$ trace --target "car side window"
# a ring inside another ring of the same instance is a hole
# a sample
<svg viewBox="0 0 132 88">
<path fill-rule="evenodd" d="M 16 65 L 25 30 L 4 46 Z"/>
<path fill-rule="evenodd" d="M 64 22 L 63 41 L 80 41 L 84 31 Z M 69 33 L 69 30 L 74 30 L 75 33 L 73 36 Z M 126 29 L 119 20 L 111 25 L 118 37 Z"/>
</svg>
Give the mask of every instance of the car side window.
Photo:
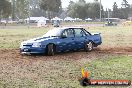
<svg viewBox="0 0 132 88">
<path fill-rule="evenodd" d="M 75 37 L 82 37 L 86 36 L 83 30 L 81 29 L 74 29 L 75 33 Z"/>
<path fill-rule="evenodd" d="M 71 29 L 65 29 L 63 33 L 61 34 L 64 35 L 69 38 L 72 37 L 74 37 L 74 31 Z"/>
</svg>

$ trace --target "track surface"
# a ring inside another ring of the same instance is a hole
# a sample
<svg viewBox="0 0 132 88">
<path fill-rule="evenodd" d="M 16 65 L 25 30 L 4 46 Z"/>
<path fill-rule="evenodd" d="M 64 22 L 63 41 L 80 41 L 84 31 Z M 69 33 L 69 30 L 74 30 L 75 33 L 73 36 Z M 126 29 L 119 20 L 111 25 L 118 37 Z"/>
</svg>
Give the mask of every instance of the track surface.
<svg viewBox="0 0 132 88">
<path fill-rule="evenodd" d="M 73 84 L 71 84 L 69 85 L 74 85 L 74 81 L 65 81 L 65 79 L 68 80 L 73 80 L 78 83 L 78 81 L 74 79 L 77 79 L 80 75 L 80 69 L 78 72 L 78 68 L 82 67 L 84 64 L 85 62 L 87 65 L 87 62 L 91 61 L 94 59 L 107 59 L 108 57 L 115 56 L 127 55 L 132 56 L 132 48 L 128 47 L 124 49 L 118 48 L 114 49 L 110 48 L 104 48 L 98 47 L 100 48 L 96 48 L 91 52 L 87 52 L 81 51 L 75 52 L 59 53 L 54 56 L 35 55 L 30 56 L 24 55 L 20 55 L 19 50 L 17 49 L 8 49 L 0 50 L 0 83 L 4 83 L 0 85 L 3 85 L 4 87 L 1 88 L 6 88 L 5 86 L 7 86 L 7 88 L 20 88 L 18 87 L 24 86 L 26 86 L 22 88 L 32 88 L 36 85 L 41 86 L 38 84 L 43 84 L 44 87 L 47 86 L 47 88 L 51 88 L 50 84 L 55 84 L 52 86 L 56 86 L 55 88 L 58 88 L 59 85 L 58 80 L 60 83 L 60 79 L 63 84 L 73 82 Z M 30 81 L 33 85 L 28 84 Z"/>
<path fill-rule="evenodd" d="M 8 49 L 0 50 L 0 60 L 5 59 L 17 59 L 15 60 L 23 59 L 38 60 L 36 59 L 47 60 L 52 59 L 54 60 L 59 59 L 63 59 L 68 58 L 72 60 L 77 60 L 83 58 L 94 58 L 101 57 L 101 56 L 114 54 L 121 55 L 127 55 L 132 56 L 132 47 L 126 47 L 125 49 L 119 48 L 104 48 L 98 47 L 100 48 L 96 48 L 91 52 L 87 52 L 81 51 L 73 52 L 59 53 L 54 56 L 38 55 L 29 55 L 31 56 L 27 55 L 20 55 L 19 50 L 17 49 Z"/>
</svg>

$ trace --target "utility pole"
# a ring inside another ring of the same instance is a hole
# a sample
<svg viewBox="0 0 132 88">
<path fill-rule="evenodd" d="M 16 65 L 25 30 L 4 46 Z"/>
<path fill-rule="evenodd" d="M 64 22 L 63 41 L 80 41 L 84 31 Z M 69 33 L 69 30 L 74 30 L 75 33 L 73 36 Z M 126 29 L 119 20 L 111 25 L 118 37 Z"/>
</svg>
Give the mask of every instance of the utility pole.
<svg viewBox="0 0 132 88">
<path fill-rule="evenodd" d="M 109 7 L 108 9 L 108 22 L 110 21 L 109 18 L 110 18 Z"/>
<path fill-rule="evenodd" d="M 29 1 L 29 5 L 28 3 L 29 10 L 29 14 L 28 15 L 29 19 L 28 24 L 28 28 L 30 28 L 30 10 L 31 12 L 30 4 L 30 0 Z"/>
<path fill-rule="evenodd" d="M 102 14 L 101 11 L 102 13 L 102 9 L 101 6 L 102 8 L 101 4 L 101 0 L 100 1 L 100 22 L 102 18 L 101 14 L 102 15 Z"/>
</svg>

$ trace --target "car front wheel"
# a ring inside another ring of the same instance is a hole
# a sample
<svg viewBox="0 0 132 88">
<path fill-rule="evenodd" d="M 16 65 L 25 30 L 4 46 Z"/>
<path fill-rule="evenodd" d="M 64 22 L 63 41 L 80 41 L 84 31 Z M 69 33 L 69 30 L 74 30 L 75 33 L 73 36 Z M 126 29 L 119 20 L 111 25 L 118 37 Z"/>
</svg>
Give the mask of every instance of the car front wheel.
<svg viewBox="0 0 132 88">
<path fill-rule="evenodd" d="M 85 43 L 85 51 L 88 52 L 92 51 L 93 49 L 93 45 L 92 41 L 88 41 L 90 42 Z"/>
<path fill-rule="evenodd" d="M 49 44 L 47 47 L 47 53 L 49 56 L 53 56 L 55 53 L 55 49 L 53 44 Z"/>
</svg>

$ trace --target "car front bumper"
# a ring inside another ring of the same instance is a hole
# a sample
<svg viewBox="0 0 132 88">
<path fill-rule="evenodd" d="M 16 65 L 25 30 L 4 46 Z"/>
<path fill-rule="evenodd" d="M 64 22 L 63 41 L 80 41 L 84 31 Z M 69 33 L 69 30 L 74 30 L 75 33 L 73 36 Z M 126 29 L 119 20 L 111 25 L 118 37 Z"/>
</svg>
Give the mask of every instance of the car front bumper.
<svg viewBox="0 0 132 88">
<path fill-rule="evenodd" d="M 29 47 L 31 48 L 25 47 L 21 48 L 20 49 L 20 53 L 23 54 L 42 54 L 46 52 L 46 48 L 43 48 L 39 47 L 41 48 L 37 48 Z"/>
</svg>

